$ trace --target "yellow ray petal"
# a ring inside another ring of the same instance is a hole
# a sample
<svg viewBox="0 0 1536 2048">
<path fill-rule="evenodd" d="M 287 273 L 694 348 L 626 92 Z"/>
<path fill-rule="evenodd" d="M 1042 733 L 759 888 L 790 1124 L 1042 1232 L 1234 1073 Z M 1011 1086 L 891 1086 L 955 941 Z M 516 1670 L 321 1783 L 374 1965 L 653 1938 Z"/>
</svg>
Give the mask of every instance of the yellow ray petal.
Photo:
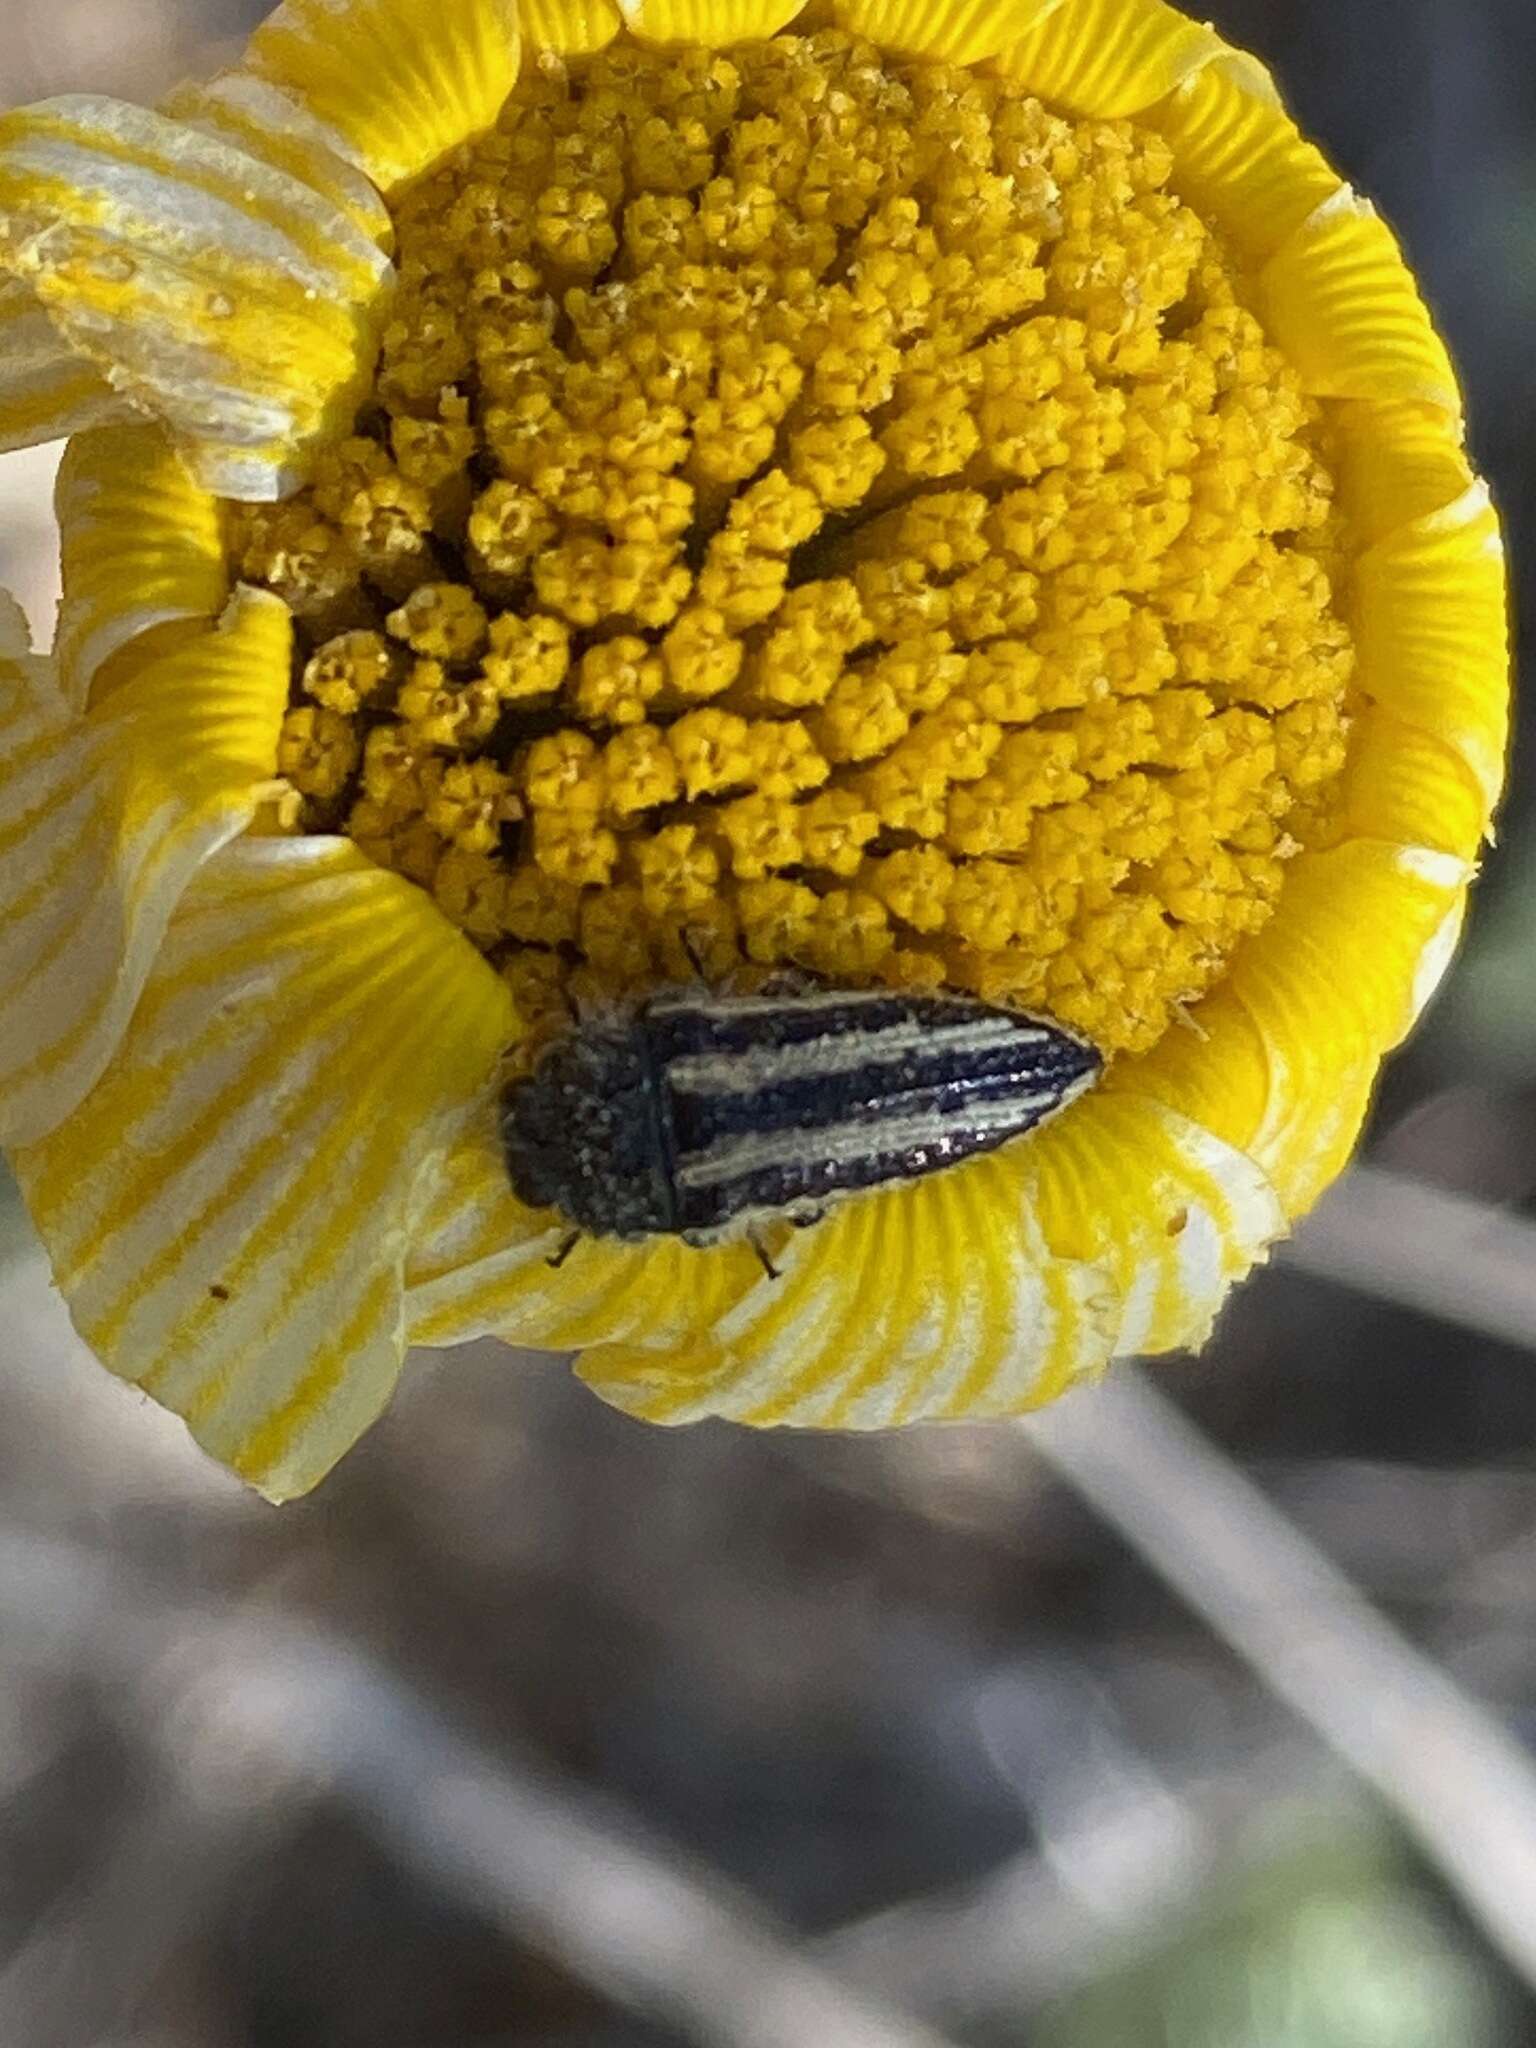
<svg viewBox="0 0 1536 2048">
<path fill-rule="evenodd" d="M 334 150 L 361 168 L 385 193 L 493 123 L 517 79 L 519 59 L 518 0 L 286 0 L 253 34 L 239 67 L 277 88 L 319 124 Z"/>
<path fill-rule="evenodd" d="M 839 24 L 891 51 L 931 57 L 958 64 L 971 64 L 993 57 L 1040 24 L 1064 0 L 836 0 L 834 12 Z"/>
<path fill-rule="evenodd" d="M 614 0 L 520 0 L 522 38 L 531 51 L 549 50 L 562 55 L 586 54 L 608 45 L 624 24 Z"/>
<path fill-rule="evenodd" d="M 1000 52 L 997 71 L 1043 99 L 1080 114 L 1106 119 L 1137 114 L 1163 99 L 1191 75 L 1217 58 L 1234 59 L 1236 55 L 1209 26 L 1193 21 L 1161 0 L 1064 0 L 1040 22 Z M 1251 74 L 1263 76 L 1255 64 Z"/>
<path fill-rule="evenodd" d="M 145 110 L 104 99 L 79 97 L 48 102 L 0 118 L 0 264 L 24 277 L 61 333 L 137 408 L 166 423 L 198 481 L 218 495 L 269 499 L 301 482 L 315 449 L 348 427 L 372 369 L 393 270 L 377 246 L 321 194 L 233 145 Z"/>
<path fill-rule="evenodd" d="M 18 1176 L 78 1328 L 105 1363 L 184 1417 L 200 1444 L 276 1500 L 310 1488 L 375 1418 L 395 1383 L 403 1354 L 402 1271 L 421 1171 L 485 1087 L 512 1024 L 506 987 L 415 887 L 378 869 L 342 840 L 241 840 L 208 865 L 181 904 L 118 1057 L 73 1118 L 17 1159 Z"/>
<path fill-rule="evenodd" d="M 1275 917 L 1234 959 L 1214 1018 L 1220 1018 L 1229 999 L 1242 1005 L 1258 1034 L 1267 1071 L 1262 1112 L 1251 1132 L 1232 1134 L 1277 1183 L 1314 1175 L 1308 1162 L 1343 1149 L 1331 1135 L 1342 1100 L 1408 1030 L 1442 974 L 1461 915 L 1469 864 L 1446 855 L 1369 839 L 1299 856 L 1290 868 Z M 1214 1063 L 1226 1054 L 1214 1036 L 1200 1051 Z M 1195 1012 L 1203 1026 L 1208 1005 Z M 1158 1067 L 1161 1047 L 1147 1065 Z"/>
<path fill-rule="evenodd" d="M 1393 531 L 1361 555 L 1354 576 L 1354 621 L 1358 654 L 1357 684 L 1366 697 L 1405 722 L 1437 737 L 1464 761 L 1482 794 L 1485 826 L 1503 789 L 1509 718 L 1509 655 L 1505 561 L 1498 519 L 1485 487 L 1479 482 L 1450 505 Z"/>
<path fill-rule="evenodd" d="M 1432 405 L 1341 402 L 1329 408 L 1339 506 L 1355 544 L 1364 548 L 1405 526 L 1451 506 L 1471 489 L 1476 479 L 1464 449 L 1462 423 Z"/>
<path fill-rule="evenodd" d="M 320 121 L 269 81 L 235 68 L 208 80 L 181 83 L 161 104 L 160 111 L 174 119 L 230 143 L 311 189 L 349 219 L 355 229 L 388 253 L 393 248 L 394 230 L 389 212 L 371 180 L 334 150 Z"/>
<path fill-rule="evenodd" d="M 567 1351 L 604 1339 L 626 1339 L 659 1349 L 685 1345 L 763 1275 L 758 1259 L 745 1244 L 699 1251 L 669 1239 L 635 1246 L 583 1237 L 557 1270 L 547 1263 L 569 1237 L 568 1227 L 552 1214 L 528 1210 L 512 1194 L 499 1144 L 494 1104 L 471 1125 L 443 1166 L 424 1210 L 409 1268 L 408 1316 L 412 1342 L 444 1345 L 491 1332 L 518 1344 Z"/>
<path fill-rule="evenodd" d="M 675 1424 L 717 1414 L 758 1426 L 873 1428 L 928 1418 L 1020 1413 L 1053 1397 L 1075 1377 L 1100 1367 L 1109 1355 L 1115 1326 L 1113 1297 L 1100 1268 L 1050 1254 L 1029 1206 L 1017 1149 L 920 1182 L 849 1201 L 781 1247 L 777 1279 L 760 1276 L 734 1307 L 706 1326 L 713 1346 L 673 1360 L 634 1345 L 599 1344 L 580 1358 L 578 1372 L 604 1399 L 648 1420 Z"/>
<path fill-rule="evenodd" d="M 1376 837 L 1406 846 L 1419 844 L 1469 862 L 1477 857 L 1488 831 L 1489 813 L 1485 795 L 1463 757 L 1432 734 L 1397 717 L 1380 704 L 1369 708 L 1354 724 L 1339 808 L 1338 837 Z"/>
<path fill-rule="evenodd" d="M 1115 1304 L 1114 1357 L 1160 1352 L 1203 1344 L 1230 1287 L 1250 1270 L 1285 1227 L 1284 1212 L 1268 1179 L 1250 1158 L 1201 1125 L 1151 1097 L 1101 1088 L 1038 1134 L 1040 1143 L 1017 1147 L 1028 1203 L 1054 1256 L 1091 1262 L 1108 1276 Z"/>
<path fill-rule="evenodd" d="M 285 605 L 267 593 L 239 592 L 220 628 L 136 675 L 105 702 L 78 719 L 37 664 L 0 665 L 0 1140 L 29 1141 L 55 1126 L 99 1078 L 127 1025 L 174 907 L 201 863 L 243 829 L 274 774 L 279 727 L 288 692 L 291 622 Z"/>
<path fill-rule="evenodd" d="M 801 12 L 807 0 L 618 0 L 627 28 L 636 36 L 653 43 L 690 43 L 710 48 L 724 48 L 739 42 L 772 36 Z"/>
<path fill-rule="evenodd" d="M 1252 59 L 1219 58 L 1192 75 L 1146 116 L 1175 150 L 1174 185 L 1206 220 L 1218 226 L 1248 262 L 1265 260 L 1327 199 L 1340 189 L 1341 181 L 1318 150 L 1303 138 L 1279 103 L 1268 77 Z"/>
<path fill-rule="evenodd" d="M 64 341 L 32 292 L 17 280 L 0 281 L 0 452 L 37 445 L 63 436 L 134 416 L 128 402 L 115 394 L 100 373 Z"/>
<path fill-rule="evenodd" d="M 1245 1006 L 1222 988 L 1199 1004 L 1198 1031 L 1173 1029 L 1147 1057 L 1112 1068 L 1104 1087 L 1159 1100 L 1241 1152 L 1256 1157 L 1290 1221 L 1301 1217 L 1343 1168 L 1356 1145 L 1380 1063 L 1375 1052 L 1340 1064 L 1302 1114 L 1286 1115 L 1277 1102 L 1274 1117 L 1270 1115 L 1272 1097 L 1287 1083 L 1284 1068 L 1272 1073 L 1265 1037 Z"/>
<path fill-rule="evenodd" d="M 168 627 L 185 637 L 220 616 L 231 588 L 217 501 L 196 485 L 159 426 L 139 424 L 78 435 L 70 444 L 60 468 L 56 497 L 63 566 L 63 595 L 55 650 L 61 686 L 72 707 L 83 709 L 95 683 L 98 699 L 164 647 Z"/>
<path fill-rule="evenodd" d="M 1344 186 L 1293 233 L 1258 274 L 1262 316 L 1274 340 L 1299 371 L 1308 390 L 1321 397 L 1429 403 L 1459 417 L 1460 397 L 1453 368 L 1393 235 L 1369 204 Z"/>
</svg>

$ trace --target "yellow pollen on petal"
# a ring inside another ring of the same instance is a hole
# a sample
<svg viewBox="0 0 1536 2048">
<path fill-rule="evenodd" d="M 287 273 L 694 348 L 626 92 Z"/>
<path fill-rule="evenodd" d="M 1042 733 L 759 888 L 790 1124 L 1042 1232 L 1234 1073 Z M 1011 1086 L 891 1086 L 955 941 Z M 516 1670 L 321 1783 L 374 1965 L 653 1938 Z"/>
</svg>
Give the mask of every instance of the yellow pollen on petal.
<svg viewBox="0 0 1536 2048">
<path fill-rule="evenodd" d="M 1171 145 L 1148 124 L 1067 116 L 1002 78 L 882 53 L 839 30 L 699 50 L 631 41 L 527 67 L 497 126 L 391 195 L 400 276 L 371 401 L 296 500 L 231 511 L 231 568 L 291 604 L 300 646 L 280 762 L 292 821 L 342 832 L 422 887 L 502 972 L 535 1032 L 584 997 L 796 967 L 846 982 L 957 989 L 1052 1016 L 1113 1055 L 1149 1049 L 1273 912 L 1290 859 L 1333 832 L 1355 702 L 1349 557 L 1334 500 L 1332 427 L 1264 329 L 1260 280 L 1180 191 Z"/>
</svg>

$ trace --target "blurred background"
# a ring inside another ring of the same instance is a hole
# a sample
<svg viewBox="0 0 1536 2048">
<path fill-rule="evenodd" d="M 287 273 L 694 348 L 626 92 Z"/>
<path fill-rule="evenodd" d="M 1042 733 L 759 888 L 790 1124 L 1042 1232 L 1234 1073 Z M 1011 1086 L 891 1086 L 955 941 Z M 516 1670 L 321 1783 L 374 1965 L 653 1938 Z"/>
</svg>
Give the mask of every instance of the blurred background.
<svg viewBox="0 0 1536 2048">
<path fill-rule="evenodd" d="M 644 1429 L 600 1407 L 558 1367 L 488 1345 L 416 1360 L 397 1406 L 318 1496 L 275 1514 L 203 1462 L 175 1424 L 92 1366 L 71 1338 L 13 1197 L 0 1209 L 0 2048 L 957 2048 L 1506 2048 L 1536 2035 L 1536 822 L 1528 731 L 1464 956 L 1449 988 L 1383 1087 L 1365 1160 L 1278 1262 L 1233 1303 L 1209 1352 L 1077 1397 L 1029 1428 L 914 1430 L 884 1440 Z M 1507 512 L 1517 563 L 1536 515 L 1536 28 L 1529 0 L 1210 0 L 1222 28 L 1273 61 L 1303 122 L 1400 228 L 1466 372 L 1477 452 Z M 3 0 L 0 102 L 88 88 L 148 98 L 188 65 L 210 66 L 263 12 L 258 0 Z M 0 573 L 46 630 L 55 594 L 49 491 L 56 450 L 0 459 Z"/>
</svg>

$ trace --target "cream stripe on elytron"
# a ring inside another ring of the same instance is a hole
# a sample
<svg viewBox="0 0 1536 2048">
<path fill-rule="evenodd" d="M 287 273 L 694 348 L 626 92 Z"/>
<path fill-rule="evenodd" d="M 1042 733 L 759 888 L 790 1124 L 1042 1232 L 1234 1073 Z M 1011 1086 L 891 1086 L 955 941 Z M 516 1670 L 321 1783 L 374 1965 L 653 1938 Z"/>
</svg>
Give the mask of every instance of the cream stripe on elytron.
<svg viewBox="0 0 1536 2048">
<path fill-rule="evenodd" d="M 1016 1018 L 1000 1017 L 953 1025 L 930 1025 L 916 1019 L 873 1031 L 831 1035 L 787 1045 L 722 1050 L 684 1056 L 667 1063 L 668 1084 L 681 1091 L 714 1094 L 748 1094 L 780 1081 L 855 1072 L 864 1067 L 893 1063 L 920 1051 L 927 1061 L 949 1056 L 963 1060 L 994 1049 L 1046 1043 L 1050 1034 L 1027 1027 Z"/>
<path fill-rule="evenodd" d="M 878 1112 L 834 1125 L 756 1134 L 730 1134 L 698 1153 L 683 1156 L 675 1171 L 680 1185 L 702 1187 L 745 1178 L 759 1171 L 808 1159 L 837 1167 L 858 1158 L 913 1151 L 953 1137 L 958 1128 L 970 1133 L 1005 1132 L 1018 1127 L 1021 1115 L 1069 1101 L 1081 1088 L 1065 1093 L 1055 1088 L 1009 1097 L 993 1102 L 970 1103 L 950 1115 L 936 1112 L 887 1119 Z"/>
</svg>

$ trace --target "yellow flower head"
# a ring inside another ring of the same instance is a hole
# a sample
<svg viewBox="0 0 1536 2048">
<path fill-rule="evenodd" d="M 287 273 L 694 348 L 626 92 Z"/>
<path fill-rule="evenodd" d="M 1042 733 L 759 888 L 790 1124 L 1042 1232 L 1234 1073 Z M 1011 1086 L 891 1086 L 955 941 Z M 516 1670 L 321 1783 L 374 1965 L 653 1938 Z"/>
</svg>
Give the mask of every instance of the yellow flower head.
<svg viewBox="0 0 1536 2048">
<path fill-rule="evenodd" d="M 810 17 L 776 0 L 285 0 L 233 69 L 148 111 L 88 96 L 0 116 L 0 447 L 72 434 L 59 485 L 66 594 L 52 661 L 0 610 L 0 1129 L 78 1325 L 103 1360 L 184 1416 L 200 1442 L 276 1499 L 312 1486 L 386 1402 L 406 1346 L 483 1334 L 568 1351 L 601 1394 L 643 1417 L 850 1426 L 1023 1411 L 1118 1356 L 1200 1343 L 1225 1294 L 1343 1165 L 1385 1051 L 1406 1032 L 1448 959 L 1504 771 L 1507 662 L 1499 524 L 1466 458 L 1456 379 L 1388 229 L 1296 132 L 1263 68 L 1160 0 L 833 0 Z M 578 1010 L 691 979 L 744 991 L 787 969 L 849 987 L 965 993 L 1090 1039 L 1104 1075 L 1048 1125 L 967 1164 L 851 1200 L 771 1245 L 592 1239 L 554 1266 L 569 1226 L 516 1200 L 497 1136 L 498 1096 Z"/>
</svg>

